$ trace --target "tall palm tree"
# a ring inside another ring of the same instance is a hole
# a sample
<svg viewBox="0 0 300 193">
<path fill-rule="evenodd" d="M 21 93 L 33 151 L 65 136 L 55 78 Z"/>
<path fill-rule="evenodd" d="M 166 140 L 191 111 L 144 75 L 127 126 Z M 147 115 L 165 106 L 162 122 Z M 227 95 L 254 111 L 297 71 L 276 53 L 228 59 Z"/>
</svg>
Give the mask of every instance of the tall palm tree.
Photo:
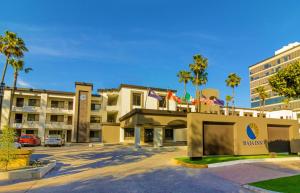
<svg viewBox="0 0 300 193">
<path fill-rule="evenodd" d="M 208 64 L 208 59 L 199 54 L 193 56 L 194 63 L 189 65 L 191 71 L 193 72 L 194 76 L 192 79 L 192 81 L 196 88 L 196 97 L 198 101 L 198 112 L 200 112 L 201 106 L 200 100 L 201 96 L 201 91 L 199 87 L 202 85 L 206 84 L 207 80 L 207 75 L 208 75 L 206 71 Z"/>
<path fill-rule="evenodd" d="M 183 70 L 182 70 L 178 72 L 177 77 L 179 78 L 179 82 L 184 84 L 184 96 L 186 96 L 186 87 L 187 83 L 191 80 L 192 76 L 191 78 L 191 72 Z M 187 110 L 189 113 L 189 101 L 185 101 L 187 102 Z"/>
<path fill-rule="evenodd" d="M 8 31 L 6 31 L 4 36 L 1 36 L 0 34 L 0 53 L 2 53 L 6 58 L 6 62 L 5 62 L 2 74 L 0 85 L 0 125 L 1 123 L 2 104 L 4 89 L 5 84 L 4 82 L 8 64 L 11 57 L 14 57 L 19 58 L 23 57 L 25 51 L 28 51 L 23 40 L 19 37 L 18 37 L 16 33 Z"/>
<path fill-rule="evenodd" d="M 260 114 L 262 115 L 264 112 L 265 101 L 268 96 L 269 96 L 265 89 L 265 87 L 261 86 L 260 86 L 255 89 L 255 93 L 257 93 L 260 99 Z"/>
<path fill-rule="evenodd" d="M 16 88 L 18 76 L 20 71 L 24 70 L 25 74 L 26 73 L 28 73 L 33 69 L 31 68 L 26 68 L 24 69 L 24 61 L 22 60 L 16 60 L 13 58 L 12 57 L 9 61 L 9 64 L 13 67 L 14 73 L 14 79 L 12 91 L 10 101 L 10 109 L 8 119 L 8 125 L 10 125 L 10 121 L 11 115 L 12 105 Z"/>
<path fill-rule="evenodd" d="M 226 107 L 227 115 L 231 114 L 229 112 L 229 102 L 231 102 L 233 98 L 231 97 L 233 96 L 228 95 L 227 94 L 225 98 L 226 102 Z"/>
<path fill-rule="evenodd" d="M 225 81 L 227 86 L 231 87 L 232 89 L 232 110 L 234 116 L 235 104 L 235 87 L 239 86 L 241 81 L 241 77 L 239 77 L 236 73 L 232 73 L 230 74 L 229 74 L 227 79 Z"/>
</svg>

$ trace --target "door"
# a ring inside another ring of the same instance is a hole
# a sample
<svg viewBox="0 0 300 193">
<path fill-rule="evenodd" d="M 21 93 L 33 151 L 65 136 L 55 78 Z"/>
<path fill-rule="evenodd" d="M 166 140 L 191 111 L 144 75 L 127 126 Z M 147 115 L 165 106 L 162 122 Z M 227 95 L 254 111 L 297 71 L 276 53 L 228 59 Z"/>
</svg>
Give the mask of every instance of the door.
<svg viewBox="0 0 300 193">
<path fill-rule="evenodd" d="M 145 129 L 144 142 L 147 143 L 153 142 L 153 129 Z"/>
</svg>

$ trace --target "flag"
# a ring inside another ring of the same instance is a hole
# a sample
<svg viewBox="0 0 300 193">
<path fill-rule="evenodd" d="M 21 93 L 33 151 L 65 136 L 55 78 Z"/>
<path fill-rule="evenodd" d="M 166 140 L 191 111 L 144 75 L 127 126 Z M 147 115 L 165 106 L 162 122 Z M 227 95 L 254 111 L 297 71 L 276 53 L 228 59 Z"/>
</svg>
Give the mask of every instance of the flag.
<svg viewBox="0 0 300 193">
<path fill-rule="evenodd" d="M 191 96 L 187 91 L 184 97 L 185 101 L 190 101 L 191 97 Z"/>
<path fill-rule="evenodd" d="M 162 96 L 161 98 L 160 96 L 156 94 L 154 90 L 150 89 L 148 93 L 148 96 L 156 99 L 160 101 L 162 100 Z"/>
<path fill-rule="evenodd" d="M 174 93 L 172 91 L 168 91 L 166 98 L 169 99 L 167 100 L 173 99 Z"/>
<path fill-rule="evenodd" d="M 213 101 L 215 102 L 213 103 L 221 106 L 224 106 L 224 101 L 220 99 L 216 98 L 215 97 Z"/>
</svg>

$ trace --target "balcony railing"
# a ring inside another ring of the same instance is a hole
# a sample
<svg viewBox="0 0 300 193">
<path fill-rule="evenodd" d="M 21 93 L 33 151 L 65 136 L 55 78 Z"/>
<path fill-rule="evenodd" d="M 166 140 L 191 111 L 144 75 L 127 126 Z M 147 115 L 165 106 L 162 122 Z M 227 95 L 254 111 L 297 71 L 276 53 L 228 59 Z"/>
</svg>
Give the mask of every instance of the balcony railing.
<svg viewBox="0 0 300 193">
<path fill-rule="evenodd" d="M 25 106 L 21 107 L 13 106 L 12 109 L 12 111 L 17 112 L 40 112 L 41 110 L 41 108 L 40 107 L 32 106 Z"/>
<path fill-rule="evenodd" d="M 46 124 L 46 128 L 55 129 L 72 129 L 73 127 L 73 125 L 70 125 L 65 122 L 47 122 Z"/>
<path fill-rule="evenodd" d="M 99 123 L 90 123 L 90 129 L 100 129 L 101 128 L 101 124 Z"/>
<path fill-rule="evenodd" d="M 47 109 L 47 113 L 58 113 L 69 114 L 73 114 L 73 110 L 71 110 L 67 108 L 54 108 L 48 107 Z"/>
<path fill-rule="evenodd" d="M 40 125 L 39 121 L 25 121 L 21 123 L 18 122 L 14 122 L 10 125 L 14 128 L 36 128 L 40 127 Z"/>
</svg>

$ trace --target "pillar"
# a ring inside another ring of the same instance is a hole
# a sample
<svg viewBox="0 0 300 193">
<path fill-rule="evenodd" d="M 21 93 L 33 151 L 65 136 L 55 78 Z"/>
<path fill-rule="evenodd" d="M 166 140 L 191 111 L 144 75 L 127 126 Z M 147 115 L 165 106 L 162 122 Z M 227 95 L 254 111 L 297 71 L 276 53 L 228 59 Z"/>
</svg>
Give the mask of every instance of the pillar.
<svg viewBox="0 0 300 193">
<path fill-rule="evenodd" d="M 134 132 L 135 140 L 135 147 L 138 148 L 140 147 L 140 136 L 141 128 L 139 126 L 135 126 L 135 132 L 134 130 L 135 134 Z"/>
<path fill-rule="evenodd" d="M 120 128 L 120 143 L 123 143 L 124 141 L 124 128 Z"/>
<path fill-rule="evenodd" d="M 163 145 L 163 129 L 161 128 L 154 128 L 154 137 L 153 141 L 154 143 L 154 147 L 162 147 Z"/>
<path fill-rule="evenodd" d="M 48 100 L 47 102 L 48 96 L 46 93 L 42 93 L 41 95 L 40 102 L 40 111 L 39 122 L 38 131 L 38 135 L 40 138 L 42 143 L 44 143 L 45 137 L 46 122 L 47 108 Z"/>
</svg>

